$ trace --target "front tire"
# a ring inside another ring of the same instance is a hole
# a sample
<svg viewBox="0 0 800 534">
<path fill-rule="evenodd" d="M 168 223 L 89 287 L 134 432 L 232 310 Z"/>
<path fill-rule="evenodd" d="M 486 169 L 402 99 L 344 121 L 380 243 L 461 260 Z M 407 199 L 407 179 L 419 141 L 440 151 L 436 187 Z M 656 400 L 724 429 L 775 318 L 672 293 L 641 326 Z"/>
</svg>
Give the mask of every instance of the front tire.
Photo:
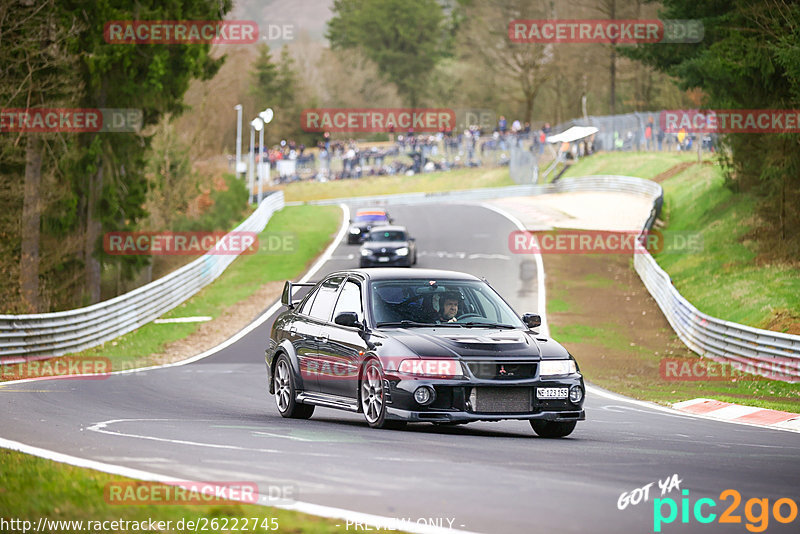
<svg viewBox="0 0 800 534">
<path fill-rule="evenodd" d="M 539 436 L 545 438 L 559 438 L 564 437 L 572 433 L 576 426 L 577 421 L 560 422 L 539 420 L 530 420 L 530 423 L 535 433 Z"/>
<path fill-rule="evenodd" d="M 384 387 L 383 386 L 385 377 L 380 363 L 376 359 L 371 359 L 365 365 L 359 389 L 360 394 L 359 396 L 362 410 L 369 426 L 373 428 L 400 429 L 406 426 L 406 421 L 387 420 L 386 416 L 386 403 Z"/>
<path fill-rule="evenodd" d="M 311 417 L 316 406 L 300 404 L 296 402 L 296 394 L 295 377 L 287 355 L 281 354 L 276 364 L 274 382 L 275 380 L 275 397 L 277 406 L 280 414 L 283 418 L 307 419 Z"/>
</svg>

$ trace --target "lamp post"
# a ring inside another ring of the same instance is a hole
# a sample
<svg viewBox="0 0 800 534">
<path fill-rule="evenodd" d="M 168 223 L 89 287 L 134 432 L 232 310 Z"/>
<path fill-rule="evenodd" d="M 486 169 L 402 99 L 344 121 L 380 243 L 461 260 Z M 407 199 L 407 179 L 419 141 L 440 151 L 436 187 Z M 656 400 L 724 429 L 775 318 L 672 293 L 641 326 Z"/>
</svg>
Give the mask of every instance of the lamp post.
<svg viewBox="0 0 800 534">
<path fill-rule="evenodd" d="M 264 178 L 262 170 L 263 162 L 263 154 L 260 153 L 263 148 L 263 137 L 266 124 L 270 123 L 274 114 L 271 108 L 267 108 L 259 114 L 258 118 L 262 120 L 263 124 L 260 133 L 259 166 L 258 199 L 258 203 L 260 203 L 262 199 Z M 270 168 L 268 165 L 267 170 L 267 176 L 269 176 Z"/>
<path fill-rule="evenodd" d="M 242 106 L 238 103 L 234 108 L 237 112 L 237 126 L 236 149 L 235 176 L 236 174 L 237 178 L 240 177 L 241 155 L 241 147 L 242 125 Z"/>
<path fill-rule="evenodd" d="M 248 197 L 248 201 L 252 204 L 252 194 L 254 183 L 253 173 L 255 164 L 254 155 L 255 130 L 262 130 L 263 126 L 263 122 L 259 117 L 250 122 L 251 129 L 250 132 L 250 155 L 248 172 L 249 176 Z"/>
</svg>

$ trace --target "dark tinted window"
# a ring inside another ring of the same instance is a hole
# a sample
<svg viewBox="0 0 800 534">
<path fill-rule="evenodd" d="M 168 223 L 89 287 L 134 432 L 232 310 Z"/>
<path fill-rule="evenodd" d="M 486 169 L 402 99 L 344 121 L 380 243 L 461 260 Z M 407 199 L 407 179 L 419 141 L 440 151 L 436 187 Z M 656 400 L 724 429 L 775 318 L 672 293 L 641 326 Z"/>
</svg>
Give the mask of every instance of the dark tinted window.
<svg viewBox="0 0 800 534">
<path fill-rule="evenodd" d="M 402 231 L 377 231 L 373 228 L 369 235 L 368 240 L 371 241 L 405 241 L 406 239 L 405 233 Z"/>
<path fill-rule="evenodd" d="M 338 289 L 344 279 L 341 275 L 324 281 L 318 290 L 313 303 L 308 314 L 312 317 L 326 321 L 330 320 L 333 307 L 336 300 Z"/>
<path fill-rule="evenodd" d="M 363 321 L 363 310 L 360 285 L 356 282 L 352 280 L 348 280 L 345 284 L 340 294 L 334 310 L 333 319 L 341 312 L 357 312 L 359 321 Z"/>
</svg>

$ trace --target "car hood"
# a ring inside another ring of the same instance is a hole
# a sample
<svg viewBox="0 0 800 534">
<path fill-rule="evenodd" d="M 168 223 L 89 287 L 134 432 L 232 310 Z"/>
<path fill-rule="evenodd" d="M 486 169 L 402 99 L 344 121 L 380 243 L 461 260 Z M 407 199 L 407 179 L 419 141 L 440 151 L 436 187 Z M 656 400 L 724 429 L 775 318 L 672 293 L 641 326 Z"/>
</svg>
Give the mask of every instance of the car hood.
<svg viewBox="0 0 800 534">
<path fill-rule="evenodd" d="M 407 328 L 381 332 L 389 338 L 385 344 L 387 353 L 393 351 L 401 351 L 403 347 L 419 357 L 459 357 L 465 359 L 479 359 L 489 357 L 535 359 L 569 358 L 569 354 L 560 344 L 553 340 L 529 331 L 503 329 L 442 327 L 440 328 Z"/>
</svg>

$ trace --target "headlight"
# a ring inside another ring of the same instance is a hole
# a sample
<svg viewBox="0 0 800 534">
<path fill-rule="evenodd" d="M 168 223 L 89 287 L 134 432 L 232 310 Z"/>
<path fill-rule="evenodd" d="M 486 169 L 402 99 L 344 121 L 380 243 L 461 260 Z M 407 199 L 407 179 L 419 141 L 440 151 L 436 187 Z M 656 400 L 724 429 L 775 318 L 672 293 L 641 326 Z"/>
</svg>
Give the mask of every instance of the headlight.
<svg viewBox="0 0 800 534">
<path fill-rule="evenodd" d="M 544 376 L 563 375 L 576 373 L 577 371 L 576 365 L 574 360 L 568 359 L 570 360 L 542 360 L 540 363 L 540 376 Z"/>
<path fill-rule="evenodd" d="M 394 252 L 399 256 L 404 256 L 408 255 L 409 251 L 410 250 L 406 247 L 403 247 L 398 249 Z"/>
<path fill-rule="evenodd" d="M 372 251 L 368 249 L 364 248 L 362 248 L 361 251 L 360 250 L 362 256 L 368 256 L 372 255 Z"/>
<path fill-rule="evenodd" d="M 359 228 L 355 227 L 351 228 L 350 229 L 350 233 L 353 234 L 358 234 L 362 231 Z"/>
<path fill-rule="evenodd" d="M 445 359 L 408 359 L 401 362 L 398 368 L 398 373 L 419 376 L 450 378 L 460 377 L 464 375 L 460 364 L 457 360 L 444 358 Z"/>
</svg>

